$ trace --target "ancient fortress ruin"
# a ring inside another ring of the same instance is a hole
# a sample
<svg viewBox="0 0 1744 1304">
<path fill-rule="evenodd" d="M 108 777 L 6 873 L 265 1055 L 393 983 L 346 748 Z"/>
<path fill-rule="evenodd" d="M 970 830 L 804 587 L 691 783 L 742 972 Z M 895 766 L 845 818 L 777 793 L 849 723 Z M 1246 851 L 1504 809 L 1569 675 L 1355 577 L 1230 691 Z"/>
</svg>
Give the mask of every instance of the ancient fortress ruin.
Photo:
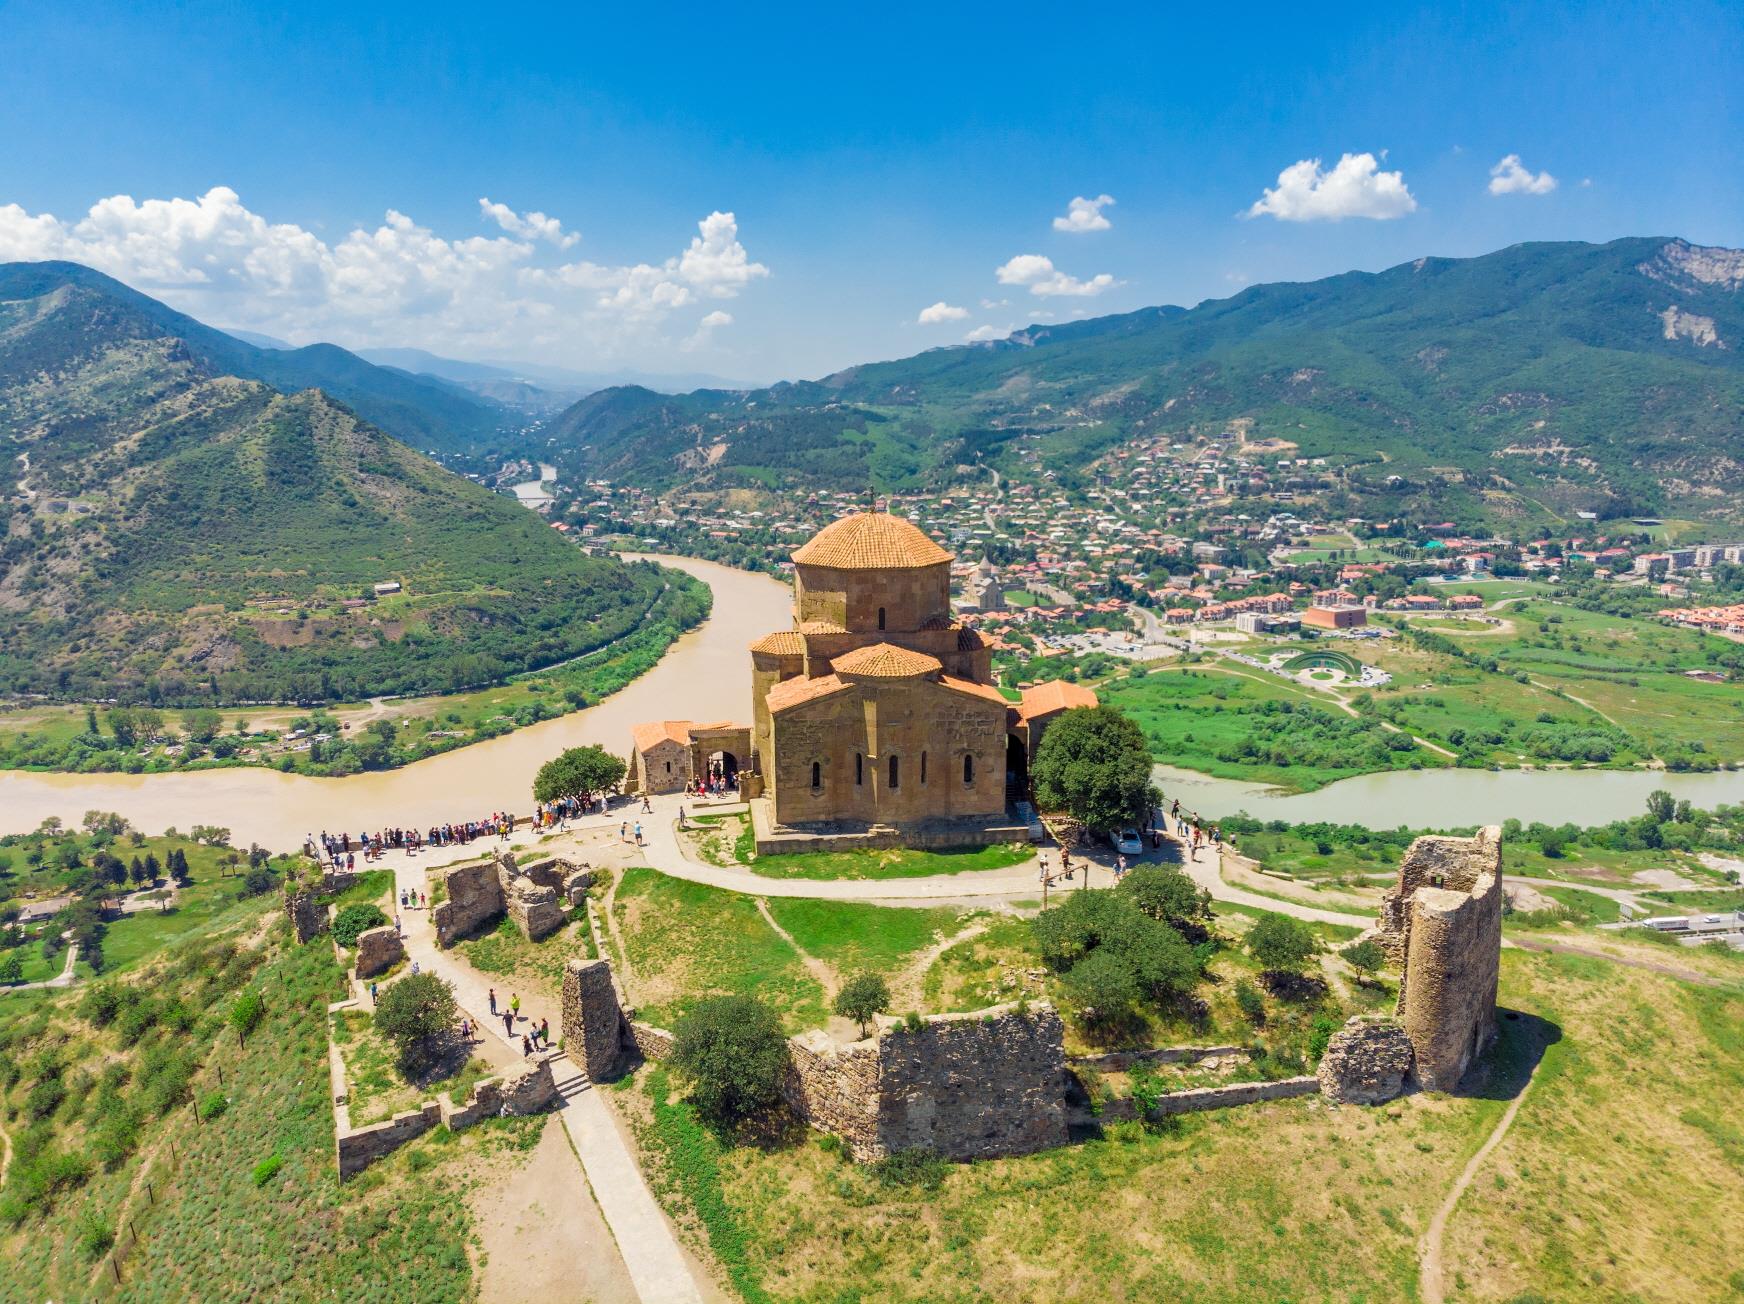
<svg viewBox="0 0 1744 1304">
<path fill-rule="evenodd" d="M 471 935 L 488 922 L 506 913 L 526 937 L 537 942 L 562 927 L 566 910 L 580 903 L 592 881 L 592 871 L 567 860 L 552 858 L 520 864 L 513 854 L 505 851 L 482 863 L 449 869 L 441 877 L 442 899 L 430 912 L 440 948 L 448 948 L 458 939 Z"/>
<path fill-rule="evenodd" d="M 1414 840 L 1402 861 L 1398 883 L 1384 896 L 1377 926 L 1365 935 L 1378 943 L 1402 976 L 1393 1020 L 1353 1019 L 1333 1040 L 1321 1065 L 1322 1082 L 1333 1099 L 1365 1100 L 1398 1076 L 1397 1092 L 1412 1083 L 1426 1090 L 1452 1091 L 1495 1037 L 1503 901 L 1499 828 L 1490 825 L 1471 837 L 1424 836 Z M 1410 1061 L 1398 1072 L 1405 1047 Z"/>
</svg>

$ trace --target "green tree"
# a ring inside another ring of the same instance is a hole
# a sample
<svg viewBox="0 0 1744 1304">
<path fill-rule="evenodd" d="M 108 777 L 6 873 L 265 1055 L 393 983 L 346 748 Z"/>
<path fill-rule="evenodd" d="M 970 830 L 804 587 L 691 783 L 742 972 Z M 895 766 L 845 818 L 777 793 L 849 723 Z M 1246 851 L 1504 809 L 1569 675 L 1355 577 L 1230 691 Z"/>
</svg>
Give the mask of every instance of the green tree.
<svg viewBox="0 0 1744 1304">
<path fill-rule="evenodd" d="M 358 936 L 364 931 L 383 926 L 388 922 L 383 912 L 372 903 L 355 903 L 339 911 L 334 920 L 331 931 L 332 938 L 342 946 L 349 948 L 355 946 Z"/>
<path fill-rule="evenodd" d="M 1283 975 L 1299 974 L 1307 960 L 1318 951 L 1318 942 L 1311 930 L 1301 921 L 1277 913 L 1266 913 L 1249 930 L 1246 941 L 1247 949 L 1268 973 Z"/>
<path fill-rule="evenodd" d="M 220 712 L 211 708 L 202 707 L 189 709 L 182 712 L 181 717 L 182 733 L 191 740 L 202 743 L 207 743 L 217 736 L 222 727 L 222 718 Z"/>
<path fill-rule="evenodd" d="M 1044 810 L 1065 811 L 1094 833 L 1126 825 L 1143 823 L 1161 797 L 1149 778 L 1152 763 L 1144 737 L 1137 725 L 1113 707 L 1074 707 L 1052 722 L 1043 735 L 1032 771 L 1037 798 Z"/>
<path fill-rule="evenodd" d="M 409 975 L 390 985 L 380 995 L 374 1015 L 375 1028 L 396 1045 L 403 1063 L 423 1063 L 439 1042 L 456 1029 L 458 1012 L 452 986 L 437 975 L 425 972 Z"/>
<path fill-rule="evenodd" d="M 0 985 L 14 985 L 23 982 L 23 972 L 22 957 L 17 949 L 10 949 L 0 956 Z"/>
<path fill-rule="evenodd" d="M 671 1061 L 690 1083 L 694 1102 L 704 1115 L 718 1122 L 732 1122 L 749 1116 L 775 1103 L 788 1065 L 788 1052 L 777 1015 L 768 1005 L 750 996 L 732 995 L 705 999 L 679 1021 L 674 1037 Z"/>
<path fill-rule="evenodd" d="M 566 750 L 542 766 L 536 775 L 533 792 L 536 801 L 543 802 L 607 792 L 621 784 L 627 772 L 626 763 L 597 744 Z"/>
<path fill-rule="evenodd" d="M 1380 945 L 1370 938 L 1347 945 L 1339 954 L 1358 972 L 1360 982 L 1368 983 L 1385 964 L 1385 954 Z"/>
<path fill-rule="evenodd" d="M 125 707 L 117 707 L 107 710 L 105 718 L 117 746 L 125 750 L 135 746 L 139 737 L 133 709 Z"/>
<path fill-rule="evenodd" d="M 271 890 L 276 883 L 277 876 L 269 864 L 251 864 L 243 876 L 243 896 L 257 896 Z"/>
<path fill-rule="evenodd" d="M 888 1008 L 891 999 L 888 985 L 880 975 L 869 971 L 862 971 L 849 978 L 838 993 L 834 1003 L 835 1012 L 840 1016 L 854 1020 L 861 1028 L 862 1037 L 866 1036 L 875 1014 Z"/>
<path fill-rule="evenodd" d="M 1166 922 L 1179 929 L 1196 929 L 1212 917 L 1209 893 L 1199 887 L 1179 868 L 1173 865 L 1145 864 L 1130 870 L 1120 881 L 1119 888 L 1132 896 L 1142 912 L 1152 918 Z"/>
<path fill-rule="evenodd" d="M 1650 793 L 1647 802 L 1647 814 L 1654 824 L 1663 824 L 1672 821 L 1676 810 L 1676 804 L 1671 794 L 1663 789 L 1656 789 Z"/>
<path fill-rule="evenodd" d="M 138 857 L 134 857 L 129 870 L 129 874 L 133 882 L 140 887 L 153 880 L 153 875 L 145 863 Z"/>
</svg>

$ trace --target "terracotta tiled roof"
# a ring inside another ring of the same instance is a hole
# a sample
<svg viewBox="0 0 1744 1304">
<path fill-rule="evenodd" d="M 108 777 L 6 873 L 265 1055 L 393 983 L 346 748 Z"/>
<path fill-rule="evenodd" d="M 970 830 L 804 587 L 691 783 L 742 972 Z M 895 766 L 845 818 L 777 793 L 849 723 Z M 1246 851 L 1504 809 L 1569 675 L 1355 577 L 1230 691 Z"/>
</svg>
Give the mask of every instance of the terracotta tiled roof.
<svg viewBox="0 0 1744 1304">
<path fill-rule="evenodd" d="M 974 651 L 983 648 L 986 644 L 982 637 L 976 630 L 966 627 L 958 629 L 957 646 L 959 651 Z"/>
<path fill-rule="evenodd" d="M 785 630 L 769 634 L 753 643 L 749 649 L 754 653 L 770 653 L 780 655 L 802 655 L 804 651 L 804 642 L 799 632 L 794 630 Z"/>
<path fill-rule="evenodd" d="M 949 676 L 943 676 L 940 682 L 945 686 L 956 691 L 967 693 L 998 703 L 1003 706 L 1010 705 L 994 686 Z"/>
<path fill-rule="evenodd" d="M 1099 705 L 1099 697 L 1091 690 L 1060 679 L 1042 683 L 1023 690 L 1018 710 L 1021 718 L 1027 720 L 1059 711 L 1082 707 L 1093 707 Z"/>
<path fill-rule="evenodd" d="M 769 690 L 765 698 L 766 703 L 772 713 L 778 713 L 803 703 L 818 699 L 846 689 L 850 686 L 834 674 L 817 678 L 797 677 L 782 681 Z"/>
<path fill-rule="evenodd" d="M 686 720 L 646 722 L 633 726 L 633 741 L 638 752 L 644 752 L 663 742 L 672 742 L 688 746 L 690 741 L 690 729 L 693 722 Z"/>
<path fill-rule="evenodd" d="M 942 669 L 942 663 L 932 656 L 886 643 L 881 643 L 855 650 L 833 659 L 833 668 L 837 673 L 880 678 L 907 678 L 939 673 Z"/>
<path fill-rule="evenodd" d="M 831 523 L 791 555 L 794 563 L 844 569 L 909 569 L 951 562 L 952 556 L 911 522 L 885 512 L 868 512 L 848 516 Z"/>
</svg>

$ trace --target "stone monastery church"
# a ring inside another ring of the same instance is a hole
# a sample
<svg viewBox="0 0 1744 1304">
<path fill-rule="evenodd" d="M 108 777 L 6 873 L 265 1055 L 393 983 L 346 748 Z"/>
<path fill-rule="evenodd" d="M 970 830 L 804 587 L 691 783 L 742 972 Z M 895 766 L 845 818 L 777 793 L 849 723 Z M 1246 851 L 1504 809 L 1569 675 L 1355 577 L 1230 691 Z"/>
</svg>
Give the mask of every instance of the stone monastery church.
<svg viewBox="0 0 1744 1304">
<path fill-rule="evenodd" d="M 834 521 L 796 551 L 793 628 L 772 633 L 751 645 L 753 720 L 749 726 L 666 721 L 636 727 L 631 786 L 650 793 L 679 791 L 710 767 L 737 778 L 751 806 L 759 852 L 909 845 L 946 846 L 1024 839 L 1028 826 L 1012 810 L 1027 794 L 1029 765 L 1046 724 L 1066 709 L 1097 704 L 1093 691 L 1059 680 L 1033 686 L 1013 705 L 992 684 L 991 651 L 977 632 L 954 619 L 951 606 L 951 554 L 912 523 L 876 509 Z"/>
</svg>

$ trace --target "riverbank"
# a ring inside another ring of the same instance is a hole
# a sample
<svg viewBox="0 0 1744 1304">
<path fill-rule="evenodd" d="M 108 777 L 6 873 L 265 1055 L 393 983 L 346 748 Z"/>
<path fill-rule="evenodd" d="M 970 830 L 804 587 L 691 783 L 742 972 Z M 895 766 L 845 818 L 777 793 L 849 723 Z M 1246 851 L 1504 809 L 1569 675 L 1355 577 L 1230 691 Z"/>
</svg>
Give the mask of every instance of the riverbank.
<svg viewBox="0 0 1744 1304">
<path fill-rule="evenodd" d="M 750 719 L 749 644 L 790 621 L 791 590 L 779 581 L 709 562 L 661 556 L 649 558 L 700 581 L 713 592 L 710 617 L 672 642 L 650 670 L 600 702 L 396 769 L 367 771 L 346 777 L 321 777 L 256 766 L 132 774 L 39 773 L 15 770 L 0 773 L 0 833 L 30 831 L 51 815 L 75 826 L 87 809 L 115 811 L 147 831 L 204 824 L 228 826 L 241 846 L 253 841 L 274 850 L 292 849 L 320 829 L 354 831 L 478 818 L 492 810 L 529 811 L 532 779 L 540 765 L 564 748 L 597 743 L 622 756 L 628 749 L 634 723 L 663 718 Z"/>
<path fill-rule="evenodd" d="M 510 677 L 501 683 L 455 693 L 316 707 L 282 705 L 238 706 L 167 712 L 93 704 L 30 706 L 0 713 L 0 770 L 52 773 L 164 774 L 257 766 L 320 778 L 396 769 L 493 739 L 608 698 L 653 668 L 677 638 L 706 621 L 712 601 L 710 587 L 678 569 L 668 567 L 666 584 L 635 631 L 604 647 L 556 665 Z"/>
</svg>

